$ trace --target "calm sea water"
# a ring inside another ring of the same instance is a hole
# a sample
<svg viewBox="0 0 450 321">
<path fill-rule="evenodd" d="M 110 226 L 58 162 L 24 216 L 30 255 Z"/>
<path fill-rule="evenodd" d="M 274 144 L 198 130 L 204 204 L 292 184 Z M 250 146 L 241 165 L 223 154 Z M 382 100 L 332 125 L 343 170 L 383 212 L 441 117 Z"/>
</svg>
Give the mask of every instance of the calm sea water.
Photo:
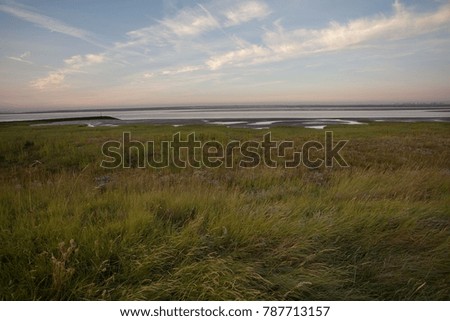
<svg viewBox="0 0 450 321">
<path fill-rule="evenodd" d="M 211 120 L 232 119 L 236 120 L 263 119 L 381 119 L 437 119 L 450 118 L 450 106 L 428 107 L 415 106 L 411 107 L 388 106 L 374 107 L 341 106 L 321 107 L 288 106 L 283 107 L 273 106 L 231 106 L 227 107 L 185 107 L 153 108 L 136 110 L 128 110 L 124 109 L 97 111 L 83 111 L 20 113 L 0 113 L 0 122 L 71 118 L 109 116 L 125 121 L 140 120 L 203 120 Z"/>
</svg>

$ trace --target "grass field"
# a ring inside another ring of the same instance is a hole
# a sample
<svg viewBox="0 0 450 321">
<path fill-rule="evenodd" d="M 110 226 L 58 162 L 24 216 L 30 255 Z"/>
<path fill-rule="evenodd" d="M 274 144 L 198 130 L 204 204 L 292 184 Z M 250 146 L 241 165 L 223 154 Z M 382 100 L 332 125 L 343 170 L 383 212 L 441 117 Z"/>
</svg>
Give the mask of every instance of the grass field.
<svg viewBox="0 0 450 321">
<path fill-rule="evenodd" d="M 348 300 L 450 300 L 450 123 L 374 123 L 358 126 L 330 126 L 336 139 L 349 140 L 342 153 L 350 168 L 291 169 L 258 167 L 254 168 L 180 169 L 172 167 L 164 169 L 125 169 L 105 170 L 100 167 L 102 144 L 109 139 L 120 140 L 123 131 L 130 131 L 136 140 L 165 139 L 180 130 L 184 135 L 193 132 L 202 140 L 213 139 L 224 142 L 234 139 L 258 140 L 268 131 L 207 126 L 189 126 L 174 128 L 170 126 L 140 125 L 109 128 L 92 128 L 77 126 L 32 127 L 20 123 L 0 125 L 0 300 Z M 323 140 L 324 131 L 297 127 L 275 127 L 270 129 L 274 140 L 294 140 L 297 146 L 309 139 Z"/>
</svg>

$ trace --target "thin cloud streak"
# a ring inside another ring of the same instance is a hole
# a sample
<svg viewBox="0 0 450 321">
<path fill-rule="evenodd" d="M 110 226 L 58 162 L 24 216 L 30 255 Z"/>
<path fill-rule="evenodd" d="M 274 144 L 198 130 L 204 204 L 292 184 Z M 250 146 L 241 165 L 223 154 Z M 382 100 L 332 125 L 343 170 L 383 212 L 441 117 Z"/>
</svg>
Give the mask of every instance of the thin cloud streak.
<svg viewBox="0 0 450 321">
<path fill-rule="evenodd" d="M 197 71 L 205 69 L 204 66 L 197 66 L 191 65 L 193 66 L 184 66 L 177 69 L 169 70 L 165 70 L 160 73 L 162 75 L 172 75 L 185 73 Z"/>
<path fill-rule="evenodd" d="M 108 47 L 96 41 L 92 34 L 88 31 L 67 24 L 61 21 L 56 19 L 21 7 L 17 7 L 8 5 L 0 5 L 0 11 L 25 21 L 36 25 L 44 29 L 62 34 L 76 38 L 87 42 L 101 48 L 105 49 L 109 49 Z"/>
<path fill-rule="evenodd" d="M 87 31 L 74 27 L 68 25 L 58 20 L 35 12 L 21 8 L 4 5 L 0 5 L 0 11 L 37 25 L 43 28 L 51 31 L 60 33 L 84 40 L 88 38 L 89 34 Z"/>
<path fill-rule="evenodd" d="M 27 51 L 20 55 L 16 57 L 17 56 L 7 56 L 7 58 L 12 60 L 28 64 L 32 64 L 34 63 L 26 58 L 29 58 L 31 56 L 31 52 L 29 51 Z"/>
</svg>

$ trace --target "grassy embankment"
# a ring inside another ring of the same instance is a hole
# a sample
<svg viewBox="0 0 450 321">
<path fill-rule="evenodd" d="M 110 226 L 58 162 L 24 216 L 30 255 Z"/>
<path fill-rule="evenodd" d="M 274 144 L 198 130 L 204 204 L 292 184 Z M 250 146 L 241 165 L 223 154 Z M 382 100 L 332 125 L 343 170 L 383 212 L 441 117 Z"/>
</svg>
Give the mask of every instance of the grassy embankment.
<svg viewBox="0 0 450 321">
<path fill-rule="evenodd" d="M 295 169 L 271 169 L 261 166 L 255 169 L 129 169 L 105 170 L 100 168 L 100 146 L 108 139 L 120 139 L 123 130 L 129 130 L 136 139 L 146 140 L 168 138 L 176 131 L 186 134 L 194 131 L 202 141 L 212 138 L 225 142 L 234 139 L 260 139 L 267 130 L 236 129 L 196 126 L 179 127 L 142 125 L 112 128 L 62 127 L 30 127 L 25 124 L 0 124 L 0 298 L 11 300 L 70 300 L 101 299 L 124 300 L 144 299 L 155 300 L 416 300 L 450 300 L 450 124 L 437 123 L 393 124 L 375 123 L 363 126 L 332 126 L 336 139 L 350 140 L 342 152 L 351 168 L 309 170 L 303 167 Z M 323 142 L 323 131 L 298 128 L 279 127 L 271 129 L 274 140 L 294 139 L 297 146 L 311 137 Z M 107 175 L 111 178 L 104 188 L 97 189 L 99 177 Z"/>
</svg>

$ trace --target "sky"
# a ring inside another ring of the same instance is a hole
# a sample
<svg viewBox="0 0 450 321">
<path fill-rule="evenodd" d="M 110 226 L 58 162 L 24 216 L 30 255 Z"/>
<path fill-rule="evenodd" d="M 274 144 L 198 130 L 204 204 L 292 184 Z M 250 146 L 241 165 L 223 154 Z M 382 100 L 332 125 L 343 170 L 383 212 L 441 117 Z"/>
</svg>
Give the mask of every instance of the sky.
<svg viewBox="0 0 450 321">
<path fill-rule="evenodd" d="M 239 0 L 182 1 L 176 0 L 147 1 L 81 0 L 0 0 L 0 111 L 40 110 L 140 106 L 258 104 L 330 104 L 450 102 L 450 0 L 341 0 Z"/>
</svg>

